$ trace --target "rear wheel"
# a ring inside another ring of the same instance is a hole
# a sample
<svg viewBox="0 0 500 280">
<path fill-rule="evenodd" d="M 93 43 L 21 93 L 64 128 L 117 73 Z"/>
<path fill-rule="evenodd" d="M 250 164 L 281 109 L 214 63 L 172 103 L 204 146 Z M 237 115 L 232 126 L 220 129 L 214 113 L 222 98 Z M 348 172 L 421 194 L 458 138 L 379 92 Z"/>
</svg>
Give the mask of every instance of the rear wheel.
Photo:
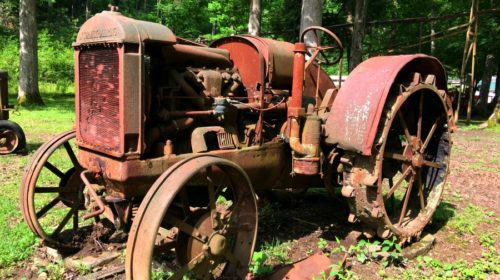
<svg viewBox="0 0 500 280">
<path fill-rule="evenodd" d="M 243 279 L 246 274 L 255 243 L 257 226 L 257 211 L 254 193 L 249 180 L 244 171 L 232 162 L 212 156 L 201 156 L 188 159 L 169 168 L 153 185 L 141 204 L 132 226 L 127 245 L 126 273 L 128 279 L 182 279 L 186 276 L 190 279 L 216 279 L 230 277 L 230 279 Z"/>
<path fill-rule="evenodd" d="M 442 92 L 438 91 L 432 83 L 413 82 L 408 88 L 404 88 L 400 95 L 388 104 L 385 120 L 381 120 L 381 127 L 379 131 L 379 142 L 375 146 L 374 156 L 369 158 L 359 156 L 355 161 L 349 181 L 354 190 L 354 196 L 351 200 L 351 209 L 366 226 L 383 238 L 387 238 L 394 234 L 402 241 L 411 241 L 412 237 L 419 238 L 423 228 L 427 225 L 440 202 L 449 168 L 449 156 L 451 145 L 447 111 L 442 96 Z M 426 81 L 433 81 L 432 76 Z M 359 178 L 368 178 L 360 181 Z"/>
</svg>

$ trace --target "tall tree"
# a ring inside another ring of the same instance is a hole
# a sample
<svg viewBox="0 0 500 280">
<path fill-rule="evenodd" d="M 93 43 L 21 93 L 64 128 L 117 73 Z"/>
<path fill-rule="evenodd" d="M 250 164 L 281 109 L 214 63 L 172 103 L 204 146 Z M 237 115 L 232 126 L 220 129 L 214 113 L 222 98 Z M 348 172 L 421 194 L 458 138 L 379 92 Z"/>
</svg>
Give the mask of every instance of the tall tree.
<svg viewBox="0 0 500 280">
<path fill-rule="evenodd" d="M 363 40 L 365 32 L 365 26 L 367 11 L 368 4 L 368 0 L 352 0 L 356 2 L 350 7 L 354 6 L 354 14 L 352 18 L 352 23 L 353 25 L 351 38 L 351 42 L 349 50 L 349 61 L 348 63 L 350 72 L 358 65 L 362 62 L 363 48 Z"/>
<path fill-rule="evenodd" d="M 38 49 L 37 42 L 36 4 L 36 0 L 20 0 L 19 13 L 19 18 L 20 24 L 19 29 L 20 51 L 19 74 L 18 97 L 18 102 L 21 104 L 30 103 L 39 104 L 43 104 L 43 102 L 39 92 L 38 83 L 38 57 L 37 53 Z"/>
<path fill-rule="evenodd" d="M 322 26 L 322 14 L 323 0 L 302 0 L 301 16 L 300 33 L 305 29 L 310 26 L 315 26 L 313 25 Z M 320 43 L 315 41 L 314 36 L 312 33 L 308 33 L 304 40 L 307 45 L 314 45 Z"/>
<path fill-rule="evenodd" d="M 250 11 L 248 27 L 248 33 L 252 35 L 256 36 L 260 35 L 261 25 L 261 0 L 251 0 L 250 3 Z"/>
</svg>

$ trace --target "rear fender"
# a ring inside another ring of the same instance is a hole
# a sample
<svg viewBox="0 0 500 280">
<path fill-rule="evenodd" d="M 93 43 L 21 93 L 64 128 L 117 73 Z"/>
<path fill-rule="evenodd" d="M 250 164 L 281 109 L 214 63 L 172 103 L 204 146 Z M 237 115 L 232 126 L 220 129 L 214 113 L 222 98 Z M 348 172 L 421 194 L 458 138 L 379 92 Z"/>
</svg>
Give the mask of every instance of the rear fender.
<svg viewBox="0 0 500 280">
<path fill-rule="evenodd" d="M 335 144 L 344 149 L 357 152 L 367 156 L 372 155 L 372 148 L 378 129 L 382 113 L 389 94 L 399 94 L 399 84 L 411 81 L 411 75 L 415 72 L 419 72 L 424 80 L 427 75 L 432 74 L 436 76 L 436 88 L 446 91 L 447 86 L 445 69 L 436 58 L 422 54 L 413 55 L 383 56 L 370 58 L 359 65 L 354 70 L 340 89 L 333 103 L 325 125 L 326 143 Z"/>
</svg>

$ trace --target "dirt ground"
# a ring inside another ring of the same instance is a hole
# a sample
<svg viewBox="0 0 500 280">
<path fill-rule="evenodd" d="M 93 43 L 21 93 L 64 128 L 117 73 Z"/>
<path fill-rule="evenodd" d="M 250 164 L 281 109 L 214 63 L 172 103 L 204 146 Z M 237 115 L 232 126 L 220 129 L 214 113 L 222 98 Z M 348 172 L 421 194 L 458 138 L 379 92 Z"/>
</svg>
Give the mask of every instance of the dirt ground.
<svg viewBox="0 0 500 280">
<path fill-rule="evenodd" d="M 460 260 L 471 262 L 480 258 L 484 250 L 479 241 L 479 234 L 487 232 L 494 232 L 494 238 L 498 240 L 500 205 L 500 148 L 500 133 L 476 130 L 458 132 L 453 135 L 454 145 L 451 157 L 451 171 L 440 209 L 443 217 L 426 228 L 427 232 L 434 234 L 437 240 L 428 255 L 443 262 L 454 262 Z M 348 208 L 342 196 L 330 197 L 322 190 L 311 189 L 300 199 L 285 199 L 277 203 L 261 206 L 260 224 L 257 249 L 261 248 L 267 244 L 286 244 L 286 259 L 292 263 L 302 260 L 315 253 L 323 251 L 317 246 L 320 239 L 325 240 L 331 248 L 336 246 L 336 236 L 346 246 L 357 243 L 362 230 L 359 225 L 347 223 Z M 449 226 L 448 221 L 466 209 L 470 205 L 475 205 L 489 213 L 490 221 L 479 223 L 472 234 L 459 235 L 454 227 Z M 17 264 L 17 269 L 11 276 L 16 279 L 24 277 L 30 279 L 51 278 L 50 272 L 41 275 L 33 269 L 41 264 L 49 265 L 52 257 L 42 245 L 28 260 Z M 375 262 L 363 264 L 351 259 L 346 264 L 359 279 L 379 279 L 380 264 Z M 96 254 L 103 251 L 111 251 L 123 248 L 119 243 L 110 242 L 107 236 L 107 242 L 94 238 L 78 256 L 89 254 Z M 112 278 L 119 279 L 124 277 L 119 268 L 124 258 L 121 256 L 111 263 L 94 270 L 118 269 Z M 414 261 L 407 261 L 405 266 L 386 268 L 384 274 L 397 278 L 399 274 L 415 265 Z M 82 272 L 77 269 L 63 269 L 57 278 L 74 279 Z M 342 256 L 331 254 L 332 263 L 336 263 Z M 500 275 L 491 275 L 491 279 L 499 279 Z M 494 246 L 499 250 L 499 245 L 497 241 Z M 97 275 L 92 273 L 91 279 Z M 84 271 L 85 274 L 93 271 Z"/>
</svg>

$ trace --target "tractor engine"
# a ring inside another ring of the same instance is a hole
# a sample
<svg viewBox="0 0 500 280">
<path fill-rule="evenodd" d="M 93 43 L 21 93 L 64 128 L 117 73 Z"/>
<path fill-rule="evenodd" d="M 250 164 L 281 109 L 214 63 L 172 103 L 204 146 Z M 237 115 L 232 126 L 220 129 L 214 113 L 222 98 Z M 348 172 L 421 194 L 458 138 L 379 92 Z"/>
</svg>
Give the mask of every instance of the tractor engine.
<svg viewBox="0 0 500 280">
<path fill-rule="evenodd" d="M 102 174 L 102 178 L 118 196 L 141 195 L 147 190 L 147 186 L 170 165 L 185 155 L 196 153 L 230 151 L 271 143 L 281 144 L 278 153 L 265 153 L 269 160 L 254 165 L 247 163 L 250 174 L 266 167 L 278 174 L 287 174 L 284 167 L 290 163 L 289 152 L 280 151 L 287 134 L 287 106 L 291 92 L 294 52 L 294 44 L 246 35 L 223 38 L 213 42 L 210 47 L 177 37 L 166 27 L 159 24 L 130 19 L 115 11 L 104 11 L 87 21 L 81 28 L 75 43 L 75 82 L 77 95 L 76 108 L 76 127 L 79 156 L 82 166 L 92 172 Z M 304 92 L 304 107 L 321 103 L 326 91 L 334 87 L 327 75 L 314 64 L 306 70 Z M 258 183 L 267 187 L 279 178 L 270 178 Z M 252 157 L 242 156 L 237 161 L 251 161 Z M 132 189 L 125 186 L 132 181 L 136 183 Z M 314 133 L 319 134 L 319 126 Z"/>
</svg>

